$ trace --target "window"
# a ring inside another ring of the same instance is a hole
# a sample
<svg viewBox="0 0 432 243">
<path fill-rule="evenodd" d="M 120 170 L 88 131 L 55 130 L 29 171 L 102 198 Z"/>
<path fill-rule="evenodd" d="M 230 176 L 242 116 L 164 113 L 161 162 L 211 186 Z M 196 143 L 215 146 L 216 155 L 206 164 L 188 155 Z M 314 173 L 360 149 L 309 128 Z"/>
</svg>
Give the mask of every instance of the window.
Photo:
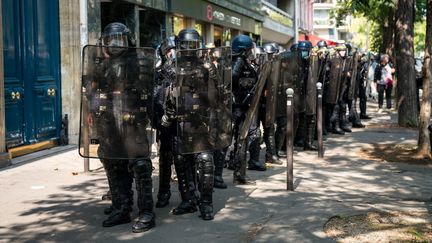
<svg viewBox="0 0 432 243">
<path fill-rule="evenodd" d="M 175 35 L 178 35 L 179 32 L 187 26 L 185 26 L 185 22 L 184 18 L 175 16 L 173 18 L 173 30 Z"/>
</svg>

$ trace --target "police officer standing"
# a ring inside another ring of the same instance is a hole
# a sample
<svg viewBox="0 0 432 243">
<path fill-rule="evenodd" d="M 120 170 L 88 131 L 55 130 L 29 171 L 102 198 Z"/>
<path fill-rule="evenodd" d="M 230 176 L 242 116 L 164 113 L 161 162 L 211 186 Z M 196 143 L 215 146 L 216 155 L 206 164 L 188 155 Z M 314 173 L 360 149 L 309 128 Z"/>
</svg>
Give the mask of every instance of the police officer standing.
<svg viewBox="0 0 432 243">
<path fill-rule="evenodd" d="M 150 143 L 147 132 L 151 122 L 151 112 L 152 103 L 148 98 L 152 97 L 154 74 L 154 50 L 147 48 L 131 48 L 135 44 L 130 31 L 125 25 L 115 22 L 106 26 L 100 40 L 101 46 L 86 46 L 84 50 L 85 65 L 83 69 L 83 94 L 82 119 L 90 132 L 86 133 L 80 130 L 82 141 L 87 140 L 89 144 L 97 145 L 97 155 L 92 155 L 93 151 L 84 152 L 84 157 L 96 157 L 100 158 L 106 172 L 111 193 L 112 206 L 106 212 L 110 214 L 103 224 L 104 228 L 131 222 L 130 213 L 132 209 L 132 171 L 135 179 L 137 195 L 138 217 L 132 228 L 132 232 L 144 232 L 155 226 L 155 214 L 153 210 L 152 185 L 152 163 L 150 159 Z"/>
<path fill-rule="evenodd" d="M 260 131 L 257 120 L 257 114 L 253 114 L 253 119 L 248 131 L 247 140 L 244 145 L 239 141 L 240 131 L 242 129 L 251 100 L 253 94 L 257 84 L 257 74 L 255 70 L 248 59 L 251 57 L 254 46 L 251 37 L 244 35 L 237 35 L 232 41 L 233 62 L 232 67 L 233 97 L 234 95 L 233 114 L 234 155 L 234 167 L 233 182 L 239 184 L 247 184 L 246 173 L 246 152 L 249 147 L 259 146 Z M 249 169 L 266 170 L 265 164 L 255 159 L 252 153 L 249 163 Z"/>
</svg>

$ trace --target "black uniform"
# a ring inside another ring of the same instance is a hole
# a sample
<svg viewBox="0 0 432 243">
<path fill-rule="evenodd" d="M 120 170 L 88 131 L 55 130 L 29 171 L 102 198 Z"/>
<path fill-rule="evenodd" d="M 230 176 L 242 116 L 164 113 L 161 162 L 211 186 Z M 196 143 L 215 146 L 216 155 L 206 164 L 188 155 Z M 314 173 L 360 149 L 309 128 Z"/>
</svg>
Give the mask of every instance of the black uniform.
<svg viewBox="0 0 432 243">
<path fill-rule="evenodd" d="M 130 222 L 130 214 L 132 202 L 132 195 L 131 190 L 133 175 L 135 179 L 139 216 L 133 227 L 133 232 L 143 232 L 155 226 L 152 193 L 152 164 L 150 159 L 151 151 L 151 144 L 148 131 L 151 123 L 154 69 L 154 50 L 147 48 L 133 48 L 121 47 L 132 42 L 126 38 L 130 35 L 127 27 L 119 23 L 112 23 L 106 27 L 102 36 L 102 46 L 85 46 L 84 55 L 85 64 L 83 70 L 82 120 L 80 132 L 80 154 L 86 157 L 99 157 L 104 166 L 107 176 L 112 198 L 112 204 L 109 217 L 103 223 L 104 228 Z"/>
</svg>

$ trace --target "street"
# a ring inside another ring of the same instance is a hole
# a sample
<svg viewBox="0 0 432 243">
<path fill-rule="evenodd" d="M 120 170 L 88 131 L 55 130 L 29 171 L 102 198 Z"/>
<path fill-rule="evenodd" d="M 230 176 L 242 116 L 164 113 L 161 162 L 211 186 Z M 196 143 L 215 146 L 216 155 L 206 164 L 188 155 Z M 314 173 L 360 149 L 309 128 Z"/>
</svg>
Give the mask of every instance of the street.
<svg viewBox="0 0 432 243">
<path fill-rule="evenodd" d="M 432 212 L 431 177 L 432 168 L 408 164 L 368 161 L 360 157 L 358 151 L 372 143 L 416 143 L 417 131 L 412 129 L 390 128 L 375 125 L 395 122 L 395 114 L 377 114 L 370 112 L 374 119 L 364 123 L 369 126 L 364 129 L 355 129 L 352 134 L 341 136 L 330 135 L 325 143 L 326 148 L 324 160 L 318 159 L 315 152 L 296 152 L 294 166 L 295 192 L 286 191 L 286 165 L 269 167 L 265 172 L 248 171 L 249 177 L 257 182 L 254 186 L 232 186 L 232 171 L 224 169 L 224 178 L 228 185 L 226 190 L 215 189 L 214 197 L 215 217 L 214 221 L 204 221 L 199 218 L 197 213 L 180 216 L 172 216 L 169 211 L 180 202 L 176 182 L 171 185 L 172 195 L 169 207 L 156 210 L 156 228 L 144 233 L 136 234 L 131 233 L 132 223 L 104 229 L 101 224 L 105 217 L 102 210 L 110 205 L 108 201 L 102 201 L 101 197 L 108 189 L 105 174 L 98 160 L 91 159 L 91 173 L 82 173 L 83 160 L 78 154 L 76 149 L 57 154 L 28 163 L 22 163 L 0 170 L 0 202 L 2 206 L 0 217 L 0 242 L 319 242 L 334 241 L 325 235 L 323 227 L 329 218 L 336 215 L 353 215 L 373 210 L 390 210 Z M 157 159 L 154 159 L 153 185 L 155 199 L 158 185 Z M 136 205 L 134 205 L 133 218 L 137 215 Z M 264 158 L 264 149 L 260 154 Z"/>
</svg>

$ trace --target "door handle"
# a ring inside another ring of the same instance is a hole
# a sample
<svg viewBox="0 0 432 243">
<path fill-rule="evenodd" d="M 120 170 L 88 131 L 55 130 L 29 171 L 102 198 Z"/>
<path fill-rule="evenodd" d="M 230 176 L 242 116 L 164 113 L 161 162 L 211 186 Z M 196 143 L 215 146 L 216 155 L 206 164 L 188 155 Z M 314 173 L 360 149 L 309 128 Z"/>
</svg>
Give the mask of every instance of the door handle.
<svg viewBox="0 0 432 243">
<path fill-rule="evenodd" d="M 55 96 L 55 89 L 53 88 L 48 88 L 47 91 L 47 95 L 50 96 Z"/>
<path fill-rule="evenodd" d="M 21 96 L 20 92 L 16 91 L 18 92 L 11 92 L 11 96 L 12 100 L 18 100 L 22 97 Z"/>
</svg>

